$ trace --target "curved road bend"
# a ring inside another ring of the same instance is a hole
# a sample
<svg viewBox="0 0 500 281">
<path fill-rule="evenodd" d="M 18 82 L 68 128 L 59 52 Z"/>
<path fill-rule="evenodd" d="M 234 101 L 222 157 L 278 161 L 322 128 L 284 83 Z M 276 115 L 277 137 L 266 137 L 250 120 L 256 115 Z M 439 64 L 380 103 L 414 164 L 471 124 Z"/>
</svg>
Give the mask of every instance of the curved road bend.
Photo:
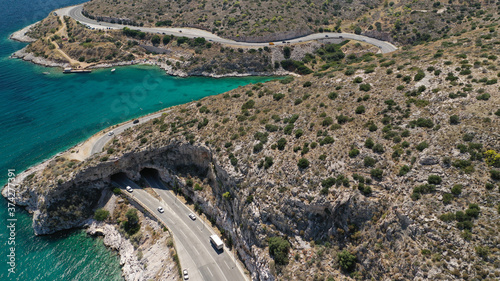
<svg viewBox="0 0 500 281">
<path fill-rule="evenodd" d="M 114 136 L 123 132 L 127 129 L 156 118 L 160 118 L 163 113 L 167 113 L 171 110 L 167 110 L 152 114 L 141 117 L 133 120 L 139 120 L 139 123 L 133 124 L 132 120 L 124 123 L 110 130 L 107 130 L 105 134 L 98 138 L 94 144 L 91 150 L 91 155 L 102 152 L 103 148 L 108 142 L 114 138 Z M 110 136 L 108 132 L 112 131 L 113 135 Z"/>
<path fill-rule="evenodd" d="M 198 219 L 193 221 L 186 215 L 189 214 L 187 207 L 183 206 L 181 202 L 175 203 L 175 201 L 167 195 L 168 191 L 159 194 L 163 200 L 159 201 L 142 189 L 136 184 L 125 176 L 114 179 L 114 185 L 120 187 L 124 193 L 126 193 L 125 186 L 131 186 L 134 190 L 130 195 L 149 209 L 150 212 L 154 212 L 165 224 L 169 229 L 173 235 L 175 241 L 177 253 L 181 262 L 182 269 L 188 269 L 189 280 L 220 281 L 241 281 L 248 280 L 242 271 L 234 261 L 226 250 L 222 252 L 217 252 L 210 242 L 209 237 L 212 233 L 210 228 L 204 225 L 203 221 Z M 163 185 L 153 177 L 147 177 L 148 183 L 155 186 L 156 191 L 159 187 Z M 164 213 L 160 213 L 156 210 L 161 205 L 165 211 Z"/>
<path fill-rule="evenodd" d="M 140 27 L 102 22 L 97 21 L 86 17 L 82 14 L 83 4 L 67 7 L 56 10 L 57 15 L 61 16 L 66 15 L 90 27 L 98 29 L 122 29 L 123 27 L 127 27 L 149 33 L 155 33 L 172 35 L 177 36 L 185 36 L 190 38 L 203 37 L 208 40 L 228 45 L 234 45 L 252 47 L 257 47 L 269 46 L 269 43 L 259 43 L 239 42 L 228 39 L 222 38 L 210 32 L 193 28 L 174 28 L 152 27 Z M 348 33 L 336 33 L 329 32 L 325 33 L 319 33 L 311 34 L 306 36 L 288 40 L 284 43 L 281 41 L 272 42 L 276 45 L 284 45 L 288 43 L 296 43 L 328 38 L 331 39 L 337 39 L 341 37 L 354 40 L 361 41 L 371 44 L 378 47 L 382 53 L 389 53 L 397 50 L 397 47 L 388 42 L 365 36 Z"/>
</svg>

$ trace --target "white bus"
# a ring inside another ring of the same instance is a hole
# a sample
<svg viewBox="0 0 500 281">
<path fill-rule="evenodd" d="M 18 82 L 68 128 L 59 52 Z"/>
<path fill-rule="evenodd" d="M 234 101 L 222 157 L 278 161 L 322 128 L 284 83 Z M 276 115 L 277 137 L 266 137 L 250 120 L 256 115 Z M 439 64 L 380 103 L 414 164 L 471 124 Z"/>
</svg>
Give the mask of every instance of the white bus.
<svg viewBox="0 0 500 281">
<path fill-rule="evenodd" d="M 221 250 L 223 249 L 223 242 L 217 235 L 214 235 L 210 236 L 210 241 L 213 243 L 216 248 L 216 249 Z"/>
</svg>

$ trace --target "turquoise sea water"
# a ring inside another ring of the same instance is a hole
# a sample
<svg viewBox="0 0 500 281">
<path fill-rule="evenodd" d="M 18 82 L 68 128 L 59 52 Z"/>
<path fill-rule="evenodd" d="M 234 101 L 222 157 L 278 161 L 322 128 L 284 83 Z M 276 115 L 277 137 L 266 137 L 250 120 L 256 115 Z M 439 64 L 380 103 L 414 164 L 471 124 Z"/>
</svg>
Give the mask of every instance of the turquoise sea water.
<svg viewBox="0 0 500 281">
<path fill-rule="evenodd" d="M 26 45 L 6 39 L 11 33 L 46 16 L 50 11 L 61 7 L 86 2 L 79 0 L 1 0 L 0 8 L 0 182 L 2 186 L 6 183 L 8 169 L 15 169 L 18 174 L 30 166 L 74 145 L 102 129 L 114 124 L 170 106 L 196 100 L 206 96 L 221 93 L 249 83 L 265 81 L 270 78 L 233 78 L 221 79 L 199 78 L 178 78 L 166 76 L 163 71 L 153 67 L 143 66 L 119 67 L 113 75 L 108 69 L 98 70 L 90 74 L 62 75 L 60 69 L 37 66 L 19 60 L 9 59 L 9 55 Z M 0 198 L 0 280 L 121 280 L 121 275 L 118 256 L 104 247 L 101 240 L 87 237 L 83 231 L 77 230 L 41 237 L 34 236 L 31 227 L 31 218 L 27 212 L 16 207 L 16 273 L 8 275 L 8 256 L 9 252 L 7 222 L 8 216 L 6 200 Z M 51 72 L 47 76 L 42 72 Z"/>
</svg>

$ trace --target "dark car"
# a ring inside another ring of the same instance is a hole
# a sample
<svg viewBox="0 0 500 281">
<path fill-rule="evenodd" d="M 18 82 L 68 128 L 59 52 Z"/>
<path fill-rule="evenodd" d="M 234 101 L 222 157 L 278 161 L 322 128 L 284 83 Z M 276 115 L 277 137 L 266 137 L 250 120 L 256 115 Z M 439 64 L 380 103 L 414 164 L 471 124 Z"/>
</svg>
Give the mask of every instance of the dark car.
<svg viewBox="0 0 500 281">
<path fill-rule="evenodd" d="M 135 124 L 139 123 L 139 120 L 137 119 L 133 121 L 133 124 Z"/>
</svg>

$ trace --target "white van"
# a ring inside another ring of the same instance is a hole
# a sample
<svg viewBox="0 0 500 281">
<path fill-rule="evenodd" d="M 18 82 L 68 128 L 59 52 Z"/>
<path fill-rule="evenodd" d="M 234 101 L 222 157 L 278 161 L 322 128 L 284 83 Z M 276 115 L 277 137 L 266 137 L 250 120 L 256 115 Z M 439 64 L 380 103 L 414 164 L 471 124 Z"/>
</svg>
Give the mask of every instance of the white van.
<svg viewBox="0 0 500 281">
<path fill-rule="evenodd" d="M 216 235 L 212 235 L 211 237 L 210 235 L 210 240 L 212 244 L 217 248 L 215 249 L 222 250 L 223 248 L 223 241 Z"/>
</svg>

